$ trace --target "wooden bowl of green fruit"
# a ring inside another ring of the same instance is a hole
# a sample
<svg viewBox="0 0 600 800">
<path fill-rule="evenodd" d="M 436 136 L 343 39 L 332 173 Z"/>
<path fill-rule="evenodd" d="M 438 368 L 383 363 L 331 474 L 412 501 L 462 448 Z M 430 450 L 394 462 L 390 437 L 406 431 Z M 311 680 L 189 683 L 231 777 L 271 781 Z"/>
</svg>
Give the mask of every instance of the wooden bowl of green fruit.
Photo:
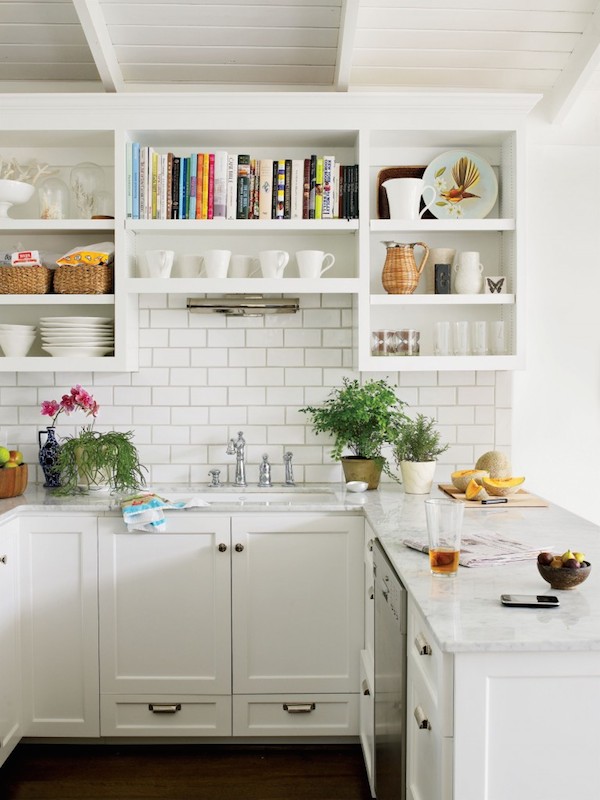
<svg viewBox="0 0 600 800">
<path fill-rule="evenodd" d="M 585 581 L 591 572 L 591 563 L 586 561 L 583 553 L 569 550 L 560 555 L 542 551 L 537 558 L 537 564 L 538 570 L 543 579 L 550 583 L 551 588 L 557 590 L 568 590 L 573 589 Z"/>
</svg>

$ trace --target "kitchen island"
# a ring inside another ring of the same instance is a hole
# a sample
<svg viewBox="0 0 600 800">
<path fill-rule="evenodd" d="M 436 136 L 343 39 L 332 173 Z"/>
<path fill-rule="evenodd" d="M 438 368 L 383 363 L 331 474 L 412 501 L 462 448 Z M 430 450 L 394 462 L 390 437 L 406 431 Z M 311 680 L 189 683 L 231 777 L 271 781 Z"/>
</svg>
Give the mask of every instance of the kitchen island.
<svg viewBox="0 0 600 800">
<path fill-rule="evenodd" d="M 367 543 L 373 535 L 378 536 L 408 591 L 408 650 L 407 735 L 408 747 L 407 797 L 413 800 L 530 800 L 575 797 L 591 800 L 599 795 L 594 773 L 600 754 L 600 738 L 596 731 L 600 713 L 600 590 L 594 567 L 600 563 L 600 529 L 553 505 L 543 508 L 466 508 L 464 534 L 483 530 L 530 544 L 533 549 L 582 550 L 593 565 L 589 579 L 574 591 L 552 592 L 531 561 L 492 567 L 460 568 L 456 580 L 431 577 L 426 556 L 403 545 L 403 538 L 425 535 L 424 499 L 391 487 L 360 495 L 347 494 L 343 487 L 333 486 L 317 501 L 312 491 L 305 504 L 219 502 L 190 512 L 168 512 L 167 528 L 178 514 L 190 517 L 219 514 L 233 516 L 298 513 L 365 518 Z M 57 498 L 34 486 L 22 497 L 0 502 L 0 532 L 28 517 L 44 515 L 48 520 L 78 515 L 103 518 L 119 524 L 114 498 L 97 496 Z M 524 594 L 558 594 L 561 604 L 558 609 L 502 608 L 498 597 L 505 592 Z M 170 487 L 159 487 L 166 497 Z"/>
</svg>

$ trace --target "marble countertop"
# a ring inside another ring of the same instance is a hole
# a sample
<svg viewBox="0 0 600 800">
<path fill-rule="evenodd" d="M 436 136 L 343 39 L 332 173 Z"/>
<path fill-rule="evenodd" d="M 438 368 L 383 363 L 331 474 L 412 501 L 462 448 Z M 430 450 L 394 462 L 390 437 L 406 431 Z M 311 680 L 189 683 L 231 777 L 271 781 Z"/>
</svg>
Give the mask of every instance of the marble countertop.
<svg viewBox="0 0 600 800">
<path fill-rule="evenodd" d="M 572 591 L 553 591 L 540 576 L 533 560 L 490 567 L 460 568 L 455 579 L 431 577 L 427 556 L 404 545 L 402 540 L 410 536 L 426 537 L 424 496 L 405 495 L 399 487 L 383 487 L 374 493 L 350 494 L 341 484 L 323 486 L 309 485 L 297 488 L 299 498 L 306 492 L 306 502 L 278 501 L 275 491 L 266 502 L 239 503 L 239 497 L 258 494 L 256 488 L 232 492 L 232 502 L 213 502 L 207 507 L 196 509 L 192 513 L 316 511 L 364 513 L 412 597 L 428 621 L 440 647 L 448 652 L 539 651 L 600 651 L 600 580 L 593 566 L 600 563 L 600 528 L 554 505 L 536 508 L 465 508 L 463 533 L 488 532 L 531 544 L 532 548 L 562 552 L 569 548 L 585 553 L 593 568 L 587 581 Z M 57 497 L 34 485 L 21 497 L 0 501 L 0 521 L 18 514 L 44 512 L 117 513 L 118 500 L 108 495 L 85 495 Z M 554 609 L 506 608 L 499 603 L 501 593 L 534 594 L 557 594 L 561 607 Z M 175 495 L 179 498 L 199 493 L 207 497 L 207 487 L 152 487 L 163 496 Z"/>
</svg>

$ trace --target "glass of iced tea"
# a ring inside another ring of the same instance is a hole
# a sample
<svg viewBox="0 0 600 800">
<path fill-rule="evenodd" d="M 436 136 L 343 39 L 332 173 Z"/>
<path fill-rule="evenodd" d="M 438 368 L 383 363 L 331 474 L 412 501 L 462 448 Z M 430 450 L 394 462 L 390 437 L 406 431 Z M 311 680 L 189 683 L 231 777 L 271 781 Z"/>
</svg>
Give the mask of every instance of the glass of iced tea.
<svg viewBox="0 0 600 800">
<path fill-rule="evenodd" d="M 425 500 L 426 517 L 429 543 L 429 554 L 431 573 L 436 576 L 454 577 L 458 570 L 461 534 L 464 506 L 462 502 L 449 499 L 434 498 Z"/>
</svg>

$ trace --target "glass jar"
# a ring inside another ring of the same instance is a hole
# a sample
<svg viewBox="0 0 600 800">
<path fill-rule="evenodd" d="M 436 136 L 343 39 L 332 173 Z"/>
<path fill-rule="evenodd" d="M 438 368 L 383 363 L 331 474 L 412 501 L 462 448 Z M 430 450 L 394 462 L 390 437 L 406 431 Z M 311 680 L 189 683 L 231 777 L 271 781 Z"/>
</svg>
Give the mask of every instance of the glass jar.
<svg viewBox="0 0 600 800">
<path fill-rule="evenodd" d="M 65 219 L 69 218 L 70 198 L 69 187 L 60 179 L 55 177 L 51 177 L 42 182 L 38 188 L 38 195 L 40 210 L 40 218 L 50 220 Z"/>
<path fill-rule="evenodd" d="M 84 219 L 90 219 L 94 213 L 95 206 L 97 202 L 97 194 L 104 189 L 104 173 L 101 167 L 91 162 L 83 162 L 72 168 L 70 178 L 70 186 L 75 207 L 79 218 Z"/>
</svg>

